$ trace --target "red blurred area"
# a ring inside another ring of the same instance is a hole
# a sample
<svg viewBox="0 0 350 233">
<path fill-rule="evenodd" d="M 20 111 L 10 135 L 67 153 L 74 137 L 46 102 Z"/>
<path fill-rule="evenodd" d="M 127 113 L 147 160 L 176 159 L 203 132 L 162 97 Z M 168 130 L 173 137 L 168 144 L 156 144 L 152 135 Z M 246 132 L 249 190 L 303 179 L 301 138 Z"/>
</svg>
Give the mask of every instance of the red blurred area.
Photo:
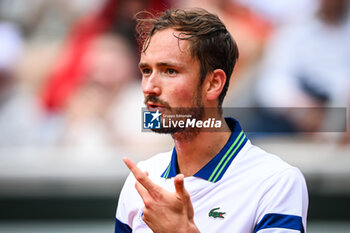
<svg viewBox="0 0 350 233">
<path fill-rule="evenodd" d="M 112 26 L 119 23 L 118 20 L 124 20 L 126 16 L 131 19 L 136 12 L 140 10 L 148 10 L 152 12 L 162 11 L 168 8 L 170 4 L 168 0 L 148 0 L 150 1 L 134 0 L 130 1 L 126 0 L 107 0 L 101 9 L 93 15 L 87 15 L 77 22 L 73 27 L 68 37 L 61 55 L 57 60 L 57 64 L 53 68 L 42 91 L 41 97 L 44 108 L 49 111 L 58 111 L 66 104 L 67 100 L 84 81 L 87 78 L 82 74 L 84 73 L 83 58 L 92 42 L 95 38 L 111 29 Z"/>
</svg>

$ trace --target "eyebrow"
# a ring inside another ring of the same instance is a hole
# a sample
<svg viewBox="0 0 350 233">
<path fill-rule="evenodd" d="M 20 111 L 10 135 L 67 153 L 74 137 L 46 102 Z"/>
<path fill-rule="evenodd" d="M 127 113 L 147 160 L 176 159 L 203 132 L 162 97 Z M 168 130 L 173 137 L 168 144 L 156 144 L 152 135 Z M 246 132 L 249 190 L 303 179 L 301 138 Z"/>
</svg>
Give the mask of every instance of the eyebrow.
<svg viewBox="0 0 350 233">
<path fill-rule="evenodd" d="M 183 65 L 179 63 L 169 62 L 160 62 L 155 64 L 157 65 L 155 66 L 160 67 L 181 67 L 179 68 L 183 67 Z M 142 68 L 149 67 L 149 64 L 145 62 L 140 62 L 139 64 L 139 68 Z"/>
<path fill-rule="evenodd" d="M 139 64 L 139 68 L 143 68 L 148 67 L 148 64 L 146 63 L 140 62 Z"/>
</svg>

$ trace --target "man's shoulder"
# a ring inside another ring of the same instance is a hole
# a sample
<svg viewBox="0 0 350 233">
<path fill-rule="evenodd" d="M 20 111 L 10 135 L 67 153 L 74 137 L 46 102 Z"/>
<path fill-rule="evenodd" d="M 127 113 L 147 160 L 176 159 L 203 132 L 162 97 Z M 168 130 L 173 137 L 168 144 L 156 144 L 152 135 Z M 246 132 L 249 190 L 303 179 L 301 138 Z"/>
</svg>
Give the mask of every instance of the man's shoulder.
<svg viewBox="0 0 350 233">
<path fill-rule="evenodd" d="M 273 176 L 277 174 L 281 173 L 285 171 L 290 171 L 291 173 L 295 173 L 292 171 L 298 171 L 298 168 L 296 168 L 290 164 L 283 160 L 278 156 L 272 153 L 267 152 L 261 148 L 252 144 L 248 142 L 246 147 L 241 155 L 239 159 L 239 163 L 238 167 L 240 167 L 243 169 L 248 169 L 252 172 L 258 176 L 262 177 Z"/>
<path fill-rule="evenodd" d="M 165 170 L 169 163 L 171 159 L 172 154 L 172 150 L 168 151 L 159 153 L 145 160 L 139 162 L 138 165 L 141 169 L 149 172 L 152 171 L 152 172 L 157 171 L 161 172 L 161 171 Z"/>
<path fill-rule="evenodd" d="M 138 162 L 137 165 L 141 170 L 145 172 L 147 171 L 148 172 L 148 176 L 152 179 L 152 181 L 157 183 L 162 174 L 167 167 L 170 161 L 172 153 L 172 151 L 168 151 L 168 152 L 159 153 L 145 160 L 141 161 Z M 128 177 L 124 185 L 124 189 L 135 191 L 134 187 L 136 180 L 133 174 L 130 172 Z"/>
</svg>

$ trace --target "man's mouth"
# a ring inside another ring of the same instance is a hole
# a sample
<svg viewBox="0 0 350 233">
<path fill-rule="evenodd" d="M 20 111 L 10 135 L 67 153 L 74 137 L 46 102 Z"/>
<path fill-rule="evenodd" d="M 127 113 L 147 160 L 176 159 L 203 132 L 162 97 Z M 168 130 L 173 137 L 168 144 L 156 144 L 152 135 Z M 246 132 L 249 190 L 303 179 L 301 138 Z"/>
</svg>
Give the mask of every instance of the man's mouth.
<svg viewBox="0 0 350 233">
<path fill-rule="evenodd" d="M 167 106 L 160 104 L 152 102 L 147 102 L 147 107 L 149 111 L 157 111 L 157 110 L 161 111 L 166 108 L 167 108 Z"/>
</svg>

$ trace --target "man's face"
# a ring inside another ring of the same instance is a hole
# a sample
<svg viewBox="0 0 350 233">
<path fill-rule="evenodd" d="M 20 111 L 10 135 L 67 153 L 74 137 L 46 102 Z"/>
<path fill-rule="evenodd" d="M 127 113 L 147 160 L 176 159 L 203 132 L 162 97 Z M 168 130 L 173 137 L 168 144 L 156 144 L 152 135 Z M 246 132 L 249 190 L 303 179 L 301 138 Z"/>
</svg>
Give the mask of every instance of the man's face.
<svg viewBox="0 0 350 233">
<path fill-rule="evenodd" d="M 142 86 L 145 99 L 145 103 L 150 111 L 158 111 L 169 114 L 184 113 L 185 109 L 190 109 L 191 115 L 198 114 L 193 108 L 203 107 L 202 98 L 202 89 L 200 85 L 200 79 L 199 75 L 200 67 L 198 59 L 192 57 L 189 50 L 190 46 L 189 41 L 185 40 L 180 40 L 173 35 L 179 36 L 180 32 L 173 29 L 165 29 L 155 33 L 152 37 L 146 51 L 142 53 L 139 65 L 142 75 Z M 184 112 L 178 111 L 180 107 Z M 201 117 L 197 115 L 196 117 Z"/>
</svg>

